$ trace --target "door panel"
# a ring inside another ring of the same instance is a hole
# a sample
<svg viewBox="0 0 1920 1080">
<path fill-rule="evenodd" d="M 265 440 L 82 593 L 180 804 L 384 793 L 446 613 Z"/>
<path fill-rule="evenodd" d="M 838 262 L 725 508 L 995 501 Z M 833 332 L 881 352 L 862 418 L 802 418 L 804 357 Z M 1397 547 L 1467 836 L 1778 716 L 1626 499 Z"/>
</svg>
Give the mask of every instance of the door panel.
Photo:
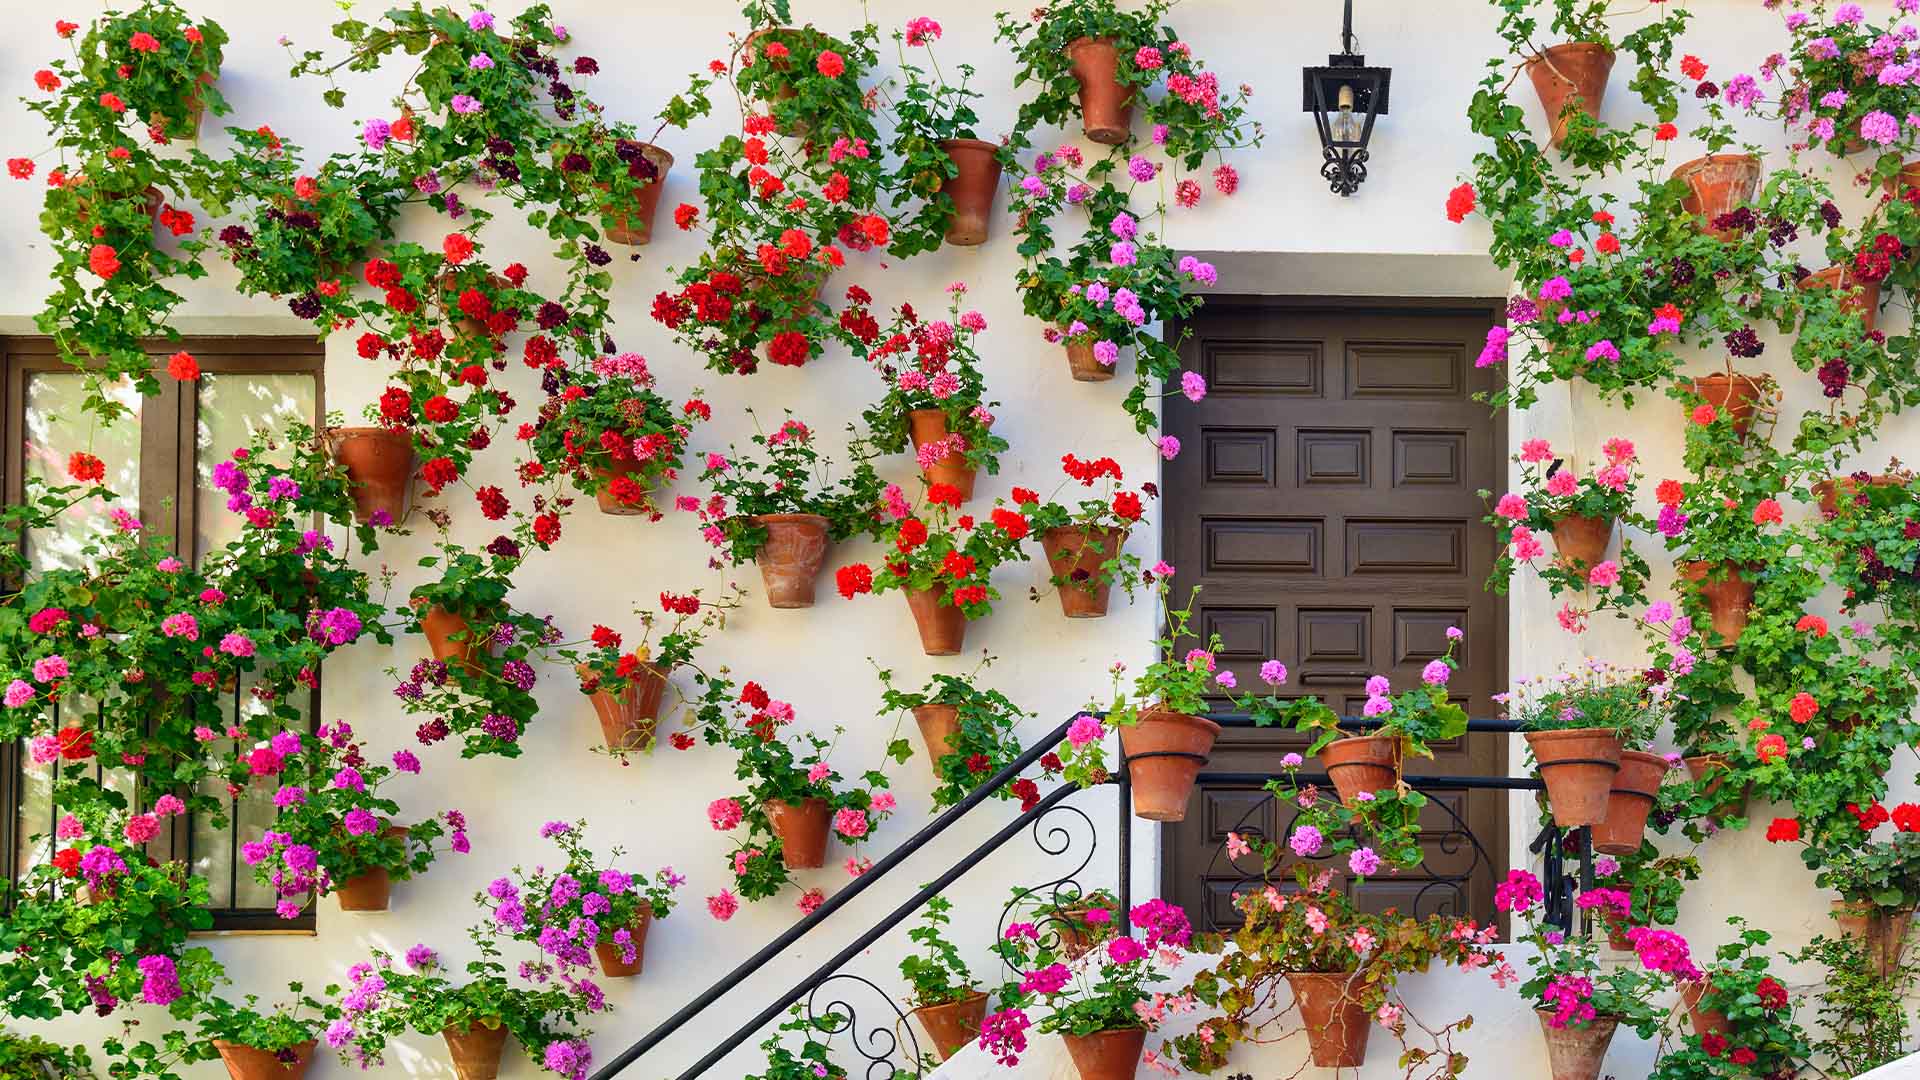
<svg viewBox="0 0 1920 1080">
<path fill-rule="evenodd" d="M 1164 470 L 1164 551 L 1176 568 L 1172 596 L 1180 602 L 1198 585 L 1195 627 L 1223 638 L 1219 661 L 1246 686 L 1257 686 L 1260 662 L 1277 656 L 1293 673 L 1287 692 L 1318 695 L 1348 716 L 1359 714 L 1367 677 L 1385 673 L 1398 691 L 1416 684 L 1423 665 L 1446 651 L 1448 627 L 1462 628 L 1454 700 L 1476 718 L 1496 715 L 1491 695 L 1505 685 L 1505 602 L 1481 588 L 1497 552 L 1476 489 L 1502 486 L 1505 426 L 1471 395 L 1494 388 L 1493 371 L 1472 366 L 1497 305 L 1457 307 L 1302 305 L 1266 301 L 1209 303 L 1194 320 L 1184 350 L 1188 366 L 1206 374 L 1210 392 L 1198 403 L 1169 394 L 1164 424 L 1189 449 Z M 1505 793 L 1438 788 L 1422 828 L 1428 863 L 1416 872 L 1366 882 L 1358 896 L 1368 907 L 1492 916 L 1492 876 L 1505 868 Z M 1219 849 L 1227 831 L 1284 835 L 1293 811 L 1252 790 L 1201 786 L 1184 823 L 1164 828 L 1163 894 L 1185 906 L 1197 925 L 1224 929 L 1232 925 L 1231 893 L 1241 878 Z M 1230 728 L 1216 744 L 1211 770 L 1275 773 L 1279 756 L 1306 743 L 1291 732 Z M 1434 760 L 1410 763 L 1409 773 L 1432 776 L 1505 774 L 1505 738 L 1480 735 L 1437 745 Z"/>
</svg>

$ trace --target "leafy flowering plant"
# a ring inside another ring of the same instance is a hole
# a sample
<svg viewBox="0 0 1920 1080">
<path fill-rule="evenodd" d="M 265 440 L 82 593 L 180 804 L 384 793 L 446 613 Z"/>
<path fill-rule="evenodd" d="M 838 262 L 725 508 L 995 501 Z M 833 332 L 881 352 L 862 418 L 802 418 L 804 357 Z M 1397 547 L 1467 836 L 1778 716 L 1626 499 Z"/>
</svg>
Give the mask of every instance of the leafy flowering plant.
<svg viewBox="0 0 1920 1080">
<path fill-rule="evenodd" d="M 937 1006 L 966 1000 L 978 994 L 978 980 L 972 975 L 957 949 L 946 937 L 942 928 L 951 924 L 951 901 L 940 895 L 929 899 L 922 912 L 920 924 L 909 931 L 909 936 L 920 948 L 920 952 L 903 957 L 899 966 L 900 972 L 911 988 L 907 999 L 915 1007 Z"/>
<path fill-rule="evenodd" d="M 883 486 L 871 463 L 872 450 L 857 437 L 848 442 L 849 473 L 833 480 L 834 461 L 816 445 L 814 432 L 806 424 L 789 416 L 775 432 L 754 434 L 752 441 L 765 460 L 729 448 L 728 454 L 707 453 L 701 480 L 711 485 L 713 495 L 696 509 L 706 541 L 725 552 L 733 566 L 753 559 L 768 540 L 768 531 L 757 519 L 769 514 L 808 514 L 827 518 L 829 539 L 837 542 L 861 533 L 877 534 L 876 514 Z"/>
<path fill-rule="evenodd" d="M 1501 700 L 1506 713 L 1531 732 L 1580 728 L 1602 728 L 1614 732 L 1626 749 L 1644 749 L 1667 722 L 1671 684 L 1647 679 L 1644 670 L 1623 668 L 1591 657 L 1582 664 L 1554 675 L 1525 680 Z"/>
<path fill-rule="evenodd" d="M 1903 21 L 1913 11 L 1903 6 L 1891 21 L 1868 20 L 1860 4 L 1813 0 L 1784 15 L 1788 49 L 1770 56 L 1759 67 L 1762 78 L 1778 85 L 1778 100 L 1767 107 L 1802 146 L 1822 148 L 1841 158 L 1871 149 L 1876 180 L 1892 177 L 1915 144 L 1916 133 L 1905 122 L 1920 92 L 1912 74 L 1914 26 Z"/>
<path fill-rule="evenodd" d="M 890 484 L 886 491 L 880 539 L 893 549 L 885 555 L 879 573 L 862 563 L 839 568 L 835 582 L 842 595 L 849 598 L 861 593 L 883 593 L 897 589 L 913 593 L 933 593 L 941 605 L 957 608 L 969 621 L 987 616 L 1001 593 L 991 584 L 991 573 L 1002 564 L 1029 559 L 1020 542 L 1028 530 L 1021 516 L 997 510 L 989 522 L 978 522 L 973 515 L 957 513 L 962 501 L 958 489 L 937 481 L 926 488 L 920 508 L 910 507 L 898 487 Z"/>
<path fill-rule="evenodd" d="M 512 877 L 495 880 L 480 901 L 493 908 L 493 923 L 519 940 L 538 944 L 543 957 L 559 974 L 564 984 L 578 991 L 587 981 L 584 973 L 593 966 L 595 946 L 609 945 L 630 965 L 637 957 L 648 920 L 667 918 L 674 905 L 674 893 L 687 880 L 667 866 L 650 878 L 613 868 L 625 853 L 616 846 L 604 860 L 585 846 L 585 821 L 571 823 L 556 821 L 542 825 L 540 835 L 554 841 L 566 859 L 557 869 L 536 866 L 530 874 L 516 869 Z"/>
<path fill-rule="evenodd" d="M 1726 1019 L 1728 1031 L 1701 1035 L 1697 1051 L 1710 1060 L 1707 1069 L 1694 1075 L 1727 1076 L 1769 1076 L 1804 1065 L 1813 1052 L 1805 1032 L 1795 1019 L 1787 986 L 1772 973 L 1769 959 L 1762 950 L 1772 936 L 1765 931 L 1749 927 L 1744 919 L 1734 915 L 1727 920 L 1738 936 L 1718 947 L 1713 961 L 1706 965 L 1695 1009 L 1720 1013 Z"/>
<path fill-rule="evenodd" d="M 956 210 L 953 199 L 942 190 L 959 177 L 959 167 L 944 145 L 948 140 L 977 140 L 979 119 L 970 103 L 983 95 L 967 86 L 976 70 L 966 62 L 955 65 L 956 78 L 950 82 L 933 55 L 933 44 L 943 34 L 939 22 L 920 15 L 892 34 L 899 53 L 900 90 L 887 94 L 894 121 L 894 135 L 887 148 L 895 163 L 883 186 L 893 192 L 892 206 L 899 211 L 919 201 L 918 211 L 897 216 L 889 252 L 899 259 L 939 249 Z M 930 72 L 911 60 L 909 50 L 924 50 Z"/>
<path fill-rule="evenodd" d="M 655 521 L 662 516 L 652 496 L 675 481 L 693 424 L 711 418 L 711 409 L 697 393 L 677 407 L 654 390 L 656 380 L 645 358 L 631 352 L 598 358 L 579 369 L 549 368 L 560 373 L 563 386 L 543 407 L 528 446 L 533 455 L 548 471 L 567 474 L 581 491 L 608 499 L 619 506 L 646 512 Z"/>
<path fill-rule="evenodd" d="M 1075 589 L 1089 594 L 1118 584 L 1131 598 L 1136 587 L 1151 582 L 1138 557 L 1122 550 L 1129 533 L 1144 523 L 1145 500 L 1157 497 L 1159 488 L 1149 480 L 1134 491 L 1122 487 L 1122 469 L 1110 456 L 1084 462 L 1071 453 L 1062 457 L 1062 469 L 1067 479 L 1043 502 L 1037 492 L 1016 486 L 1011 493 L 1011 502 L 1043 545 L 1051 567 L 1058 563 L 1062 570 L 1051 575 L 1050 584 L 1057 589 Z M 1070 479 L 1087 489 L 1099 485 L 1099 493 L 1070 506 L 1054 500 Z M 1079 534 L 1083 542 L 1076 548 L 1055 538 L 1056 531 Z"/>
<path fill-rule="evenodd" d="M 880 669 L 878 676 L 883 686 L 880 716 L 934 707 L 948 707 L 954 709 L 954 729 L 946 739 L 945 752 L 931 763 L 939 783 L 931 798 L 935 810 L 957 804 L 988 778 L 1015 762 L 1023 751 L 1015 728 L 1029 715 L 998 690 L 978 687 L 979 671 L 993 662 L 988 656 L 976 671 L 967 675 L 936 674 L 918 691 L 902 691 L 893 685 L 893 672 Z M 1039 798 L 1038 787 L 1030 780 L 1017 780 L 992 793 L 998 799 L 1020 798 L 1024 810 Z M 899 735 L 889 743 L 888 755 L 900 763 L 912 756 L 912 745 Z"/>
<path fill-rule="evenodd" d="M 966 288 L 958 282 L 948 287 L 952 302 L 949 319 L 923 320 L 909 304 L 902 304 L 877 344 L 868 351 L 867 358 L 888 389 L 884 396 L 862 413 L 876 449 L 890 454 L 907 450 L 911 442 L 911 413 L 937 409 L 944 418 L 944 436 L 916 445 L 916 455 L 923 472 L 950 455 L 962 458 L 968 467 L 998 474 L 999 455 L 1008 449 L 1007 441 L 991 431 L 999 401 L 988 400 L 976 340 L 986 327 L 985 317 L 977 310 L 960 311 Z M 864 307 L 848 309 L 864 314 Z"/>
<path fill-rule="evenodd" d="M 810 1018 L 802 1005 L 796 1004 L 788 1012 L 787 1019 L 759 1045 L 767 1058 L 764 1072 L 747 1076 L 743 1080 L 845 1080 L 847 1073 L 832 1060 L 831 1036 L 844 1028 L 833 1026 L 838 1022 L 827 1016 Z M 796 1052 L 787 1045 L 787 1033 L 798 1033 L 802 1036 L 800 1049 Z"/>
<path fill-rule="evenodd" d="M 1657 971 L 1682 981 L 1698 978 L 1699 972 L 1690 959 L 1686 942 L 1673 932 L 1636 927 L 1629 932 L 1643 967 L 1622 966 L 1602 971 L 1594 938 L 1578 934 L 1572 935 L 1545 921 L 1542 885 L 1531 872 L 1516 867 L 1496 889 L 1496 908 L 1525 919 L 1529 927 L 1524 939 L 1538 950 L 1527 958 L 1531 973 L 1519 983 L 1520 994 L 1544 1015 L 1546 1024 L 1555 1028 L 1583 1028 L 1601 1017 L 1613 1018 L 1651 1037 L 1663 1019 L 1647 1001 L 1659 984 Z M 1622 890 L 1598 887 L 1575 897 L 1577 907 L 1625 917 L 1630 901 Z"/>
<path fill-rule="evenodd" d="M 1364 685 L 1368 697 L 1361 713 L 1370 723 L 1368 734 L 1401 740 L 1405 752 L 1431 758 L 1431 744 L 1464 735 L 1468 718 L 1464 710 L 1450 700 L 1447 686 L 1459 663 L 1452 656 L 1464 634 L 1457 628 L 1447 629 L 1447 651 L 1424 666 L 1420 685 L 1394 695 L 1387 675 L 1372 675 Z M 1351 735 L 1341 727 L 1345 719 L 1315 696 L 1283 699 L 1271 692 L 1262 697 L 1249 692 L 1234 700 L 1235 707 L 1250 714 L 1260 727 L 1283 722 L 1315 737 L 1306 752 L 1314 755 L 1333 740 Z M 1285 684 L 1287 673 L 1284 665 L 1272 660 L 1262 668 L 1262 680 L 1273 688 Z"/>
<path fill-rule="evenodd" d="M 201 1003 L 197 1035 L 204 1042 L 219 1040 L 258 1049 L 286 1060 L 294 1055 L 301 1044 L 317 1040 L 322 1035 L 330 1021 L 337 1019 L 339 1010 L 331 1004 L 308 995 L 301 982 L 289 982 L 288 987 L 289 998 L 262 1009 L 258 995 L 248 994 L 238 1003 L 217 994 L 208 994 Z M 321 992 L 327 998 L 339 993 L 339 986 L 327 985 Z"/>
<path fill-rule="evenodd" d="M 1857 474 L 1847 477 L 1845 498 L 1836 498 L 1836 513 L 1817 527 L 1820 537 L 1835 553 L 1837 573 L 1845 590 L 1844 605 L 1848 611 L 1878 605 L 1891 617 L 1888 621 L 1903 626 L 1920 621 L 1920 575 L 1914 572 L 1920 561 L 1920 487 L 1913 479 L 1891 472 L 1892 483 L 1877 482 L 1871 474 Z"/>
<path fill-rule="evenodd" d="M 323 895 L 349 879 L 379 870 L 400 881 L 425 872 L 436 856 L 435 845 L 445 835 L 453 852 L 470 851 L 465 815 L 453 809 L 404 827 L 392 824 L 401 804 L 379 790 L 402 774 L 419 774 L 422 765 L 409 750 L 395 751 L 390 766 L 369 762 L 346 721 L 318 727 L 310 737 L 286 730 L 237 757 L 229 771 L 230 785 L 241 786 L 256 782 L 275 785 L 273 801 L 278 811 L 272 828 L 241 845 L 241 855 L 258 882 L 275 890 L 280 918 L 295 918 L 313 897 Z"/>
<path fill-rule="evenodd" d="M 739 608 L 740 589 L 736 586 L 720 601 L 703 600 L 699 588 L 682 595 L 663 591 L 658 598 L 663 615 L 649 610 L 638 612 L 642 628 L 638 643 L 632 645 L 619 631 L 595 624 L 585 648 L 561 648 L 558 654 L 574 661 L 582 693 L 619 693 L 637 682 L 664 676 L 684 665 L 690 665 L 709 634 L 725 628 L 727 612 Z M 662 631 L 657 641 L 653 640 L 656 629 Z"/>
<path fill-rule="evenodd" d="M 1140 936 L 1112 936 L 1101 945 L 1069 960 L 1051 935 L 1043 935 L 1034 923 L 1009 923 L 992 950 L 1019 978 L 1003 984 L 998 996 L 999 1009 L 985 1020 L 980 1044 L 1004 1064 L 1013 1065 L 1024 1046 L 1029 1011 L 1048 1010 L 1033 1026 L 1042 1032 L 1087 1035 L 1108 1031 L 1156 1028 L 1168 1010 L 1179 1012 L 1193 1008 L 1193 1002 L 1183 995 L 1176 1000 L 1151 989 L 1167 979 L 1166 971 L 1180 964 L 1189 944 L 1192 930 L 1180 908 L 1157 899 L 1135 907 L 1130 914 Z"/>
<path fill-rule="evenodd" d="M 1803 860 L 1816 872 L 1815 885 L 1839 892 L 1843 900 L 1891 910 L 1909 907 L 1920 900 L 1920 804 L 1900 803 L 1890 811 L 1875 800 L 1864 806 L 1849 803 L 1848 810 L 1859 826 L 1853 837 L 1810 838 L 1802 851 Z M 1777 820 L 1768 830 L 1768 840 L 1800 839 L 1800 827 L 1793 819 Z M 1874 839 L 1873 832 L 1891 821 L 1894 831 L 1887 839 Z"/>
<path fill-rule="evenodd" d="M 1545 439 L 1527 440 L 1514 460 L 1520 466 L 1521 488 L 1502 495 L 1484 521 L 1493 527 L 1502 551 L 1489 578 L 1489 586 L 1504 593 L 1517 564 L 1535 566 L 1554 597 L 1568 591 L 1598 591 L 1599 597 L 1592 610 L 1644 605 L 1645 581 L 1651 571 L 1643 557 L 1635 553 L 1630 536 L 1623 532 L 1619 556 L 1590 564 L 1563 551 L 1543 566 L 1538 563 L 1545 553 L 1539 534 L 1554 533 L 1567 521 L 1569 530 L 1602 522 L 1610 537 L 1615 522 L 1638 523 L 1633 511 L 1634 490 L 1639 478 L 1635 446 L 1625 438 L 1608 439 L 1603 449 L 1607 464 L 1585 477 L 1556 455 Z M 1491 492 L 1481 490 L 1482 499 L 1491 499 Z"/>
</svg>

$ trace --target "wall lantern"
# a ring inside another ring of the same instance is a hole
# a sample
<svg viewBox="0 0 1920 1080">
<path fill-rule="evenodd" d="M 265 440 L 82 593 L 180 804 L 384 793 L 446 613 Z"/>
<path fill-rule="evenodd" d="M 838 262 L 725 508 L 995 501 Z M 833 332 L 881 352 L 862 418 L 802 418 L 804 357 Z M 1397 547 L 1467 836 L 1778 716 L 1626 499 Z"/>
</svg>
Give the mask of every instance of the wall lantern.
<svg viewBox="0 0 1920 1080">
<path fill-rule="evenodd" d="M 1376 116 L 1387 114 L 1390 68 L 1366 66 L 1364 55 L 1353 53 L 1352 0 L 1345 0 L 1341 53 L 1329 57 L 1328 66 L 1303 68 L 1303 111 L 1313 113 L 1323 149 L 1321 175 L 1329 181 L 1332 192 L 1350 197 L 1368 176 L 1368 145 Z"/>
</svg>

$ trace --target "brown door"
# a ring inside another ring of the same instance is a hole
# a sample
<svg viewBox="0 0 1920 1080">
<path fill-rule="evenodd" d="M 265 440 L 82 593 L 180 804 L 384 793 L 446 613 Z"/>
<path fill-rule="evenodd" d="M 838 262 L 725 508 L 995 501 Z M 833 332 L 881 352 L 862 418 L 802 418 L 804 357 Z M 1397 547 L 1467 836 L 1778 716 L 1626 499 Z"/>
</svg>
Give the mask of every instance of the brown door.
<svg viewBox="0 0 1920 1080">
<path fill-rule="evenodd" d="M 1381 302 L 1302 305 L 1263 299 L 1209 303 L 1191 323 L 1185 363 L 1205 376 L 1210 390 L 1197 404 L 1175 393 L 1167 397 L 1165 427 L 1184 447 L 1164 472 L 1164 548 L 1176 571 L 1173 596 L 1179 602 L 1200 586 L 1194 627 L 1223 638 L 1222 661 L 1245 687 L 1257 686 L 1260 662 L 1277 656 L 1292 672 L 1283 693 L 1318 695 L 1345 715 L 1359 716 L 1369 675 L 1389 675 L 1396 691 L 1417 683 L 1422 666 L 1445 651 L 1447 627 L 1462 628 L 1455 698 L 1474 718 L 1495 716 L 1492 697 L 1506 682 L 1504 601 L 1482 588 L 1496 551 L 1477 489 L 1499 488 L 1505 460 L 1504 424 L 1472 394 L 1493 388 L 1493 374 L 1474 365 L 1497 305 L 1459 302 L 1448 308 Z M 1369 908 L 1491 916 L 1493 877 L 1506 868 L 1505 792 L 1430 789 L 1424 867 L 1360 884 L 1356 898 Z M 1195 792 L 1185 822 L 1163 829 L 1163 893 L 1184 906 L 1197 926 L 1225 929 L 1237 923 L 1229 898 L 1244 878 L 1221 849 L 1228 830 L 1281 838 L 1293 815 L 1257 788 L 1204 786 Z M 1279 756 L 1306 744 L 1293 732 L 1230 727 L 1216 744 L 1209 770 L 1277 774 Z M 1436 760 L 1409 762 L 1410 775 L 1505 775 L 1505 736 L 1474 734 L 1435 749 Z"/>
</svg>

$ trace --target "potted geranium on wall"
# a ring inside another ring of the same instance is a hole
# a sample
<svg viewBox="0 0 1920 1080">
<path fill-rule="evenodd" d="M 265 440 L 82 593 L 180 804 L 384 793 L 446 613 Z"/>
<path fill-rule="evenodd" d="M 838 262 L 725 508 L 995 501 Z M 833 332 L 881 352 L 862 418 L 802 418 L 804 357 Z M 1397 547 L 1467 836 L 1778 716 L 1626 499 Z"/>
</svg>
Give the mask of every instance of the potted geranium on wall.
<svg viewBox="0 0 1920 1080">
<path fill-rule="evenodd" d="M 565 860 L 555 869 L 537 865 L 532 873 L 496 880 L 486 892 L 496 902 L 495 921 L 505 924 L 519 939 L 535 943 L 562 969 L 586 969 L 594 957 L 607 977 L 629 977 L 642 973 L 646 938 L 653 921 L 666 918 L 674 906 L 673 893 L 687 880 L 668 866 L 656 872 L 651 879 L 614 868 L 625 851 L 616 846 L 604 860 L 585 846 L 585 822 L 552 821 L 541 826 L 540 835 L 556 842 Z"/>
<path fill-rule="evenodd" d="M 1598 592 L 1600 598 L 1590 610 L 1644 605 L 1649 566 L 1623 535 L 1618 559 L 1605 558 L 1618 522 L 1639 523 L 1632 513 L 1634 488 L 1638 478 L 1635 446 L 1624 438 L 1611 438 L 1604 444 L 1605 465 L 1584 476 L 1571 464 L 1559 457 L 1545 439 L 1528 439 L 1514 459 L 1520 466 L 1520 489 L 1503 494 L 1484 520 L 1493 527 L 1502 550 L 1488 584 L 1504 593 L 1516 563 L 1535 565 L 1544 552 L 1537 535 L 1550 531 L 1558 555 L 1538 571 L 1554 597 L 1565 591 Z M 1492 493 L 1482 490 L 1481 497 L 1488 500 Z"/>
<path fill-rule="evenodd" d="M 921 207 L 913 216 L 896 219 L 890 253 L 901 258 L 938 249 L 942 241 L 958 246 L 977 246 L 988 239 L 990 214 L 1002 171 L 997 144 L 978 138 L 978 118 L 969 102 L 982 96 L 967 86 L 975 71 L 971 64 L 956 64 L 957 82 L 949 82 L 933 56 L 933 44 L 943 32 L 937 21 L 921 15 L 892 35 L 900 52 L 900 74 L 904 81 L 897 96 L 889 92 L 896 132 L 889 148 L 896 165 L 885 186 L 894 192 L 893 206 L 900 209 L 919 199 Z M 907 48 L 925 49 L 932 76 L 908 59 Z"/>
<path fill-rule="evenodd" d="M 652 637 L 661 616 L 651 611 L 639 612 L 643 628 L 638 642 L 628 649 L 621 633 L 603 625 L 594 625 L 585 651 L 558 650 L 574 662 L 581 692 L 589 697 L 601 726 L 606 751 L 626 764 L 628 754 L 653 750 L 663 697 L 674 669 L 690 663 L 709 633 L 724 628 L 727 612 L 740 607 L 740 591 L 736 585 L 722 601 L 703 601 L 698 588 L 683 596 L 663 591 L 658 599 L 663 612 L 672 617 L 656 643 Z"/>
<path fill-rule="evenodd" d="M 1100 618 L 1106 615 L 1111 588 L 1117 584 L 1132 598 L 1135 587 L 1152 579 L 1143 573 L 1139 557 L 1122 552 L 1130 532 L 1144 521 L 1143 496 L 1151 498 L 1156 492 L 1150 483 L 1137 491 L 1122 489 L 1122 468 L 1109 456 L 1085 462 L 1069 453 L 1061 458 L 1065 476 L 1090 489 L 1101 481 L 1101 492 L 1070 507 L 1050 498 L 1044 503 L 1034 490 L 1015 487 L 1010 500 L 1038 536 L 1051 574 L 1049 583 L 1058 593 L 1063 613 L 1067 618 Z"/>
<path fill-rule="evenodd" d="M 1606 854 L 1623 854 L 1638 850 L 1647 812 L 1651 809 L 1668 766 L 1664 758 L 1643 750 L 1663 724 L 1668 686 L 1663 682 L 1649 682 L 1642 671 L 1630 671 L 1593 659 L 1575 669 L 1523 682 L 1505 698 L 1507 713 L 1521 723 L 1530 754 L 1535 758 L 1555 822 L 1562 828 L 1595 826 L 1596 842 L 1607 842 Z M 1639 816 L 1637 826 L 1631 819 L 1635 812 L 1623 805 L 1619 821 L 1613 818 L 1615 790 L 1631 796 Z"/>
<path fill-rule="evenodd" d="M 877 673 L 884 689 L 879 716 L 910 712 L 919 728 L 929 764 L 938 783 L 931 799 L 936 810 L 957 804 L 985 780 L 1014 762 L 1023 750 L 1014 729 L 1031 714 L 1023 711 L 998 690 L 979 687 L 980 673 L 995 661 L 988 655 L 973 672 L 962 676 L 936 674 L 918 691 L 903 691 L 894 686 L 892 671 L 881 669 Z M 889 745 L 889 756 L 903 762 L 912 752 L 904 739 L 895 738 Z M 997 798 L 1014 798 L 1012 784 L 993 792 Z"/>
<path fill-rule="evenodd" d="M 212 993 L 204 998 L 197 1031 L 198 1037 L 211 1043 L 234 1080 L 301 1080 L 310 1065 L 318 1041 L 329 1021 L 338 1016 L 336 1007 L 307 995 L 301 982 L 287 984 L 292 999 L 261 1011 L 258 995 L 248 994 L 240 1004 Z M 330 997 L 339 991 L 336 986 L 327 986 L 322 993 Z"/>
<path fill-rule="evenodd" d="M 1871 968 L 1884 978 L 1899 966 L 1915 905 L 1920 903 L 1920 805 L 1904 803 L 1889 811 L 1876 801 L 1865 807 L 1852 807 L 1864 838 L 1857 841 L 1839 838 L 1829 845 L 1807 844 L 1802 857 L 1816 871 L 1815 884 L 1841 893 L 1830 910 L 1843 935 L 1857 942 Z M 1776 828 L 1769 830 L 1769 839 L 1798 838 L 1801 829 L 1796 825 L 1784 833 Z M 1886 840 L 1872 839 L 1871 832 L 1890 822 L 1895 832 Z"/>
<path fill-rule="evenodd" d="M 711 418 L 711 409 L 696 393 L 677 408 L 654 390 L 655 378 L 645 358 L 631 352 L 597 358 L 585 368 L 550 367 L 562 385 L 542 410 L 528 448 L 549 471 L 567 474 L 578 489 L 594 496 L 602 513 L 625 515 L 643 514 L 656 521 L 663 515 L 653 499 L 676 479 L 693 423 Z"/>
<path fill-rule="evenodd" d="M 920 924 L 909 931 L 909 936 L 920 948 L 920 953 L 903 956 L 898 970 L 909 985 L 908 1004 L 933 1043 L 935 1061 L 944 1062 L 958 1050 L 979 1038 L 988 1000 L 955 947 L 945 936 L 942 928 L 950 924 L 952 903 L 943 896 L 930 897 L 923 909 Z"/>
<path fill-rule="evenodd" d="M 998 474 L 1000 454 L 1008 449 L 1007 441 L 991 432 L 998 401 L 988 400 L 975 337 L 987 327 L 980 312 L 959 310 L 966 286 L 957 282 L 947 289 L 952 297 L 949 320 L 922 320 L 910 305 L 902 304 L 867 356 L 888 392 L 862 414 L 877 450 L 894 454 L 912 447 L 926 482 L 950 485 L 960 492 L 963 502 L 971 498 L 978 470 Z M 848 310 L 855 318 L 871 318 L 862 306 Z"/>
<path fill-rule="evenodd" d="M 752 560 L 760 567 L 770 605 L 776 608 L 812 607 L 815 581 L 829 545 L 862 533 L 874 533 L 882 486 L 865 444 L 856 438 L 849 442 L 850 473 L 832 480 L 833 459 L 815 446 L 814 433 L 803 422 L 789 418 L 772 434 L 756 434 L 751 441 L 765 454 L 765 461 L 730 450 L 728 454 L 707 453 L 701 480 L 711 485 L 714 493 L 698 510 L 705 538 L 735 565 Z"/>
<path fill-rule="evenodd" d="M 1723 1061 L 1752 1076 L 1761 1077 L 1793 1072 L 1810 1058 L 1813 1048 L 1795 1018 L 1787 986 L 1770 971 L 1769 959 L 1761 950 L 1772 938 L 1766 931 L 1750 928 L 1740 916 L 1726 919 L 1738 936 L 1720 946 L 1700 977 L 1682 985 L 1682 999 L 1698 1042 L 1698 1052 L 1711 1061 Z M 1695 1075 L 1675 1066 L 1667 1075 Z"/>
</svg>

